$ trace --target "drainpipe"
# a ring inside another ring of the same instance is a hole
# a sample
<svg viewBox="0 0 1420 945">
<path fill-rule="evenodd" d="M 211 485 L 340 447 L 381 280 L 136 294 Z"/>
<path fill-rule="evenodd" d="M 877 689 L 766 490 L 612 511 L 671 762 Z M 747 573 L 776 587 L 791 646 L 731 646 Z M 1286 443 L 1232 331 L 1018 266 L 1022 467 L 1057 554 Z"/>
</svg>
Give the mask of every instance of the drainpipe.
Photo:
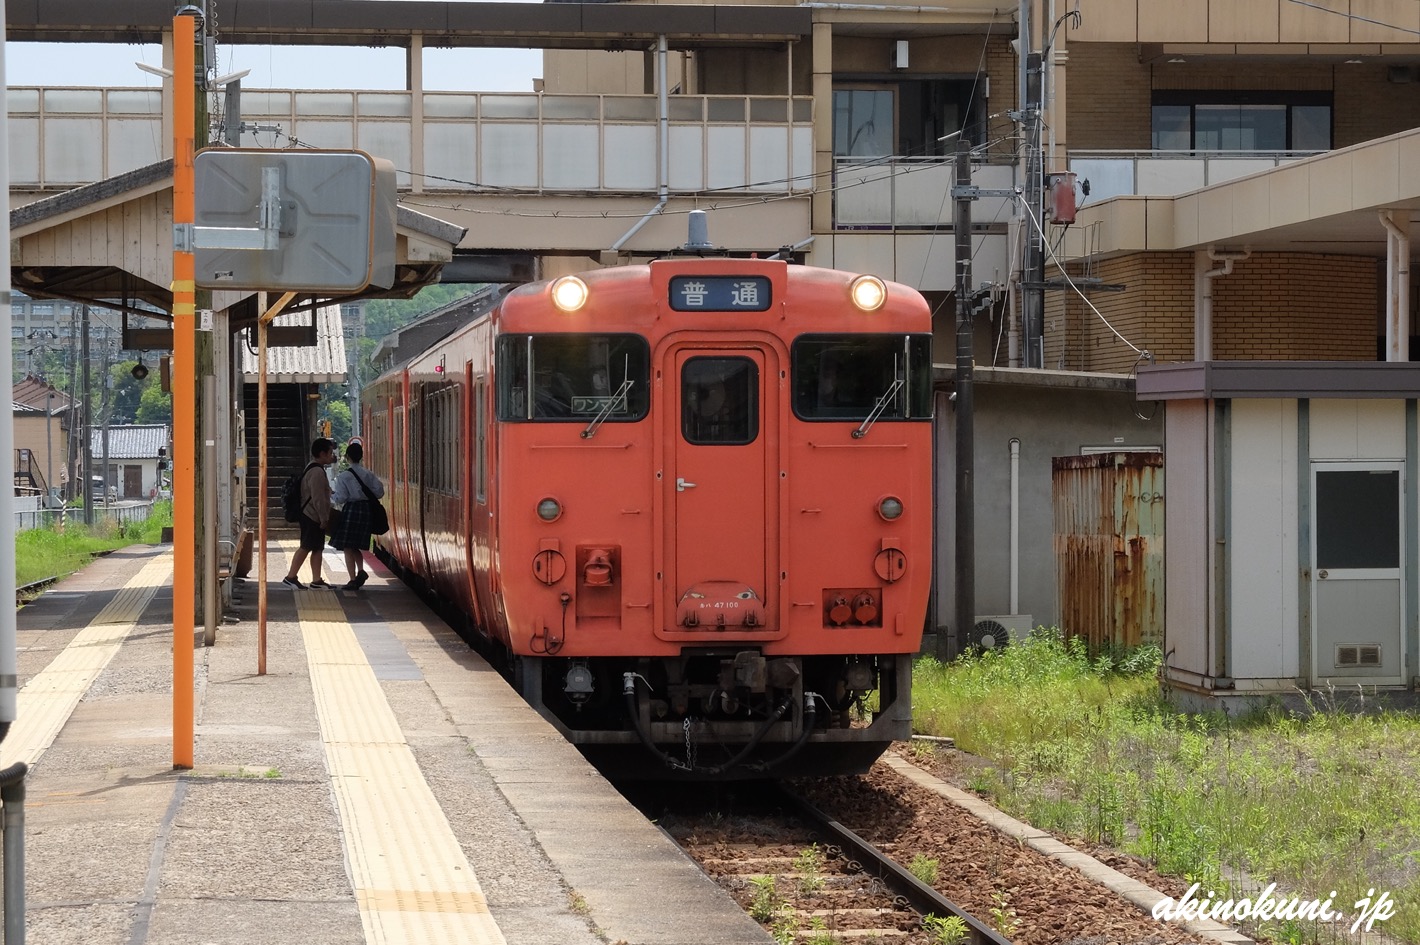
<svg viewBox="0 0 1420 945">
<path fill-rule="evenodd" d="M 1391 362 L 1409 361 L 1409 266 L 1410 244 L 1408 211 L 1380 209 L 1377 214 L 1388 235 L 1387 264 L 1386 361 Z M 1396 224 L 1394 216 L 1397 212 L 1405 214 L 1407 227 L 1403 228 Z"/>
<path fill-rule="evenodd" d="M 658 202 L 622 236 L 611 247 L 611 252 L 617 252 L 656 215 L 662 211 L 668 201 L 669 156 L 668 77 L 667 61 L 668 57 L 667 37 L 664 33 L 658 36 L 656 52 L 657 58 L 659 163 Z"/>
<path fill-rule="evenodd" d="M 1010 452 L 1010 537 L 1009 560 L 1009 591 L 1010 615 L 1019 614 L 1019 473 L 1020 439 L 1012 437 L 1009 442 Z"/>
<path fill-rule="evenodd" d="M 1207 361 L 1212 359 L 1212 324 L 1213 302 L 1212 279 L 1233 273 L 1233 262 L 1248 258 L 1251 254 L 1250 248 L 1245 246 L 1241 252 L 1219 251 L 1210 246 L 1206 251 L 1195 251 L 1195 295 L 1196 301 L 1194 361 Z M 1220 261 L 1222 266 L 1209 270 L 1205 260 Z"/>
</svg>

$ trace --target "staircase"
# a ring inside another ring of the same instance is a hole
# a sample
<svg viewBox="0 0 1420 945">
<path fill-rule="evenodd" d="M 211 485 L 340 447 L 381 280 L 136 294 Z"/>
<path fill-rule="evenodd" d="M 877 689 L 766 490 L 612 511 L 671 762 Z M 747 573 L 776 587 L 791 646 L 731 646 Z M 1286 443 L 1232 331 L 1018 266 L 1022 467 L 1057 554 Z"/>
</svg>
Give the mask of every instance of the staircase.
<svg viewBox="0 0 1420 945">
<path fill-rule="evenodd" d="M 20 448 L 15 450 L 14 495 L 44 495 L 46 507 L 48 504 L 48 488 L 42 469 L 34 461 L 34 457 L 30 449 Z"/>
<path fill-rule="evenodd" d="M 268 527 L 272 529 L 295 527 L 284 521 L 281 495 L 284 483 L 289 476 L 300 473 L 310 460 L 309 450 L 314 434 L 306 423 L 305 384 L 269 384 L 267 391 L 267 448 L 268 487 L 267 492 Z M 259 480 L 260 444 L 258 436 L 258 391 L 256 383 L 246 383 L 243 394 L 247 456 L 246 497 L 249 520 L 255 522 L 259 506 Z"/>
</svg>

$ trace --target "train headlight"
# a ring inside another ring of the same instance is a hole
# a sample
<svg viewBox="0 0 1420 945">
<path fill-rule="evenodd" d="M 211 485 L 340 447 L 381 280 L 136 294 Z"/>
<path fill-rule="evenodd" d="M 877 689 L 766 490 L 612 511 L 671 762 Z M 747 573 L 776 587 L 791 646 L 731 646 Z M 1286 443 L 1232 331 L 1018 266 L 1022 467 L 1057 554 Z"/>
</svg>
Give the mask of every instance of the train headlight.
<svg viewBox="0 0 1420 945">
<path fill-rule="evenodd" d="M 902 516 L 904 510 L 904 506 L 901 500 L 893 496 L 887 496 L 880 500 L 878 508 L 879 515 L 886 521 L 894 521 Z"/>
<path fill-rule="evenodd" d="M 579 310 L 586 303 L 589 293 L 586 283 L 576 276 L 565 276 L 557 279 L 551 284 L 551 294 L 553 302 L 561 311 L 569 313 Z"/>
<path fill-rule="evenodd" d="M 561 516 L 563 509 L 559 502 L 555 498 L 547 497 L 539 501 L 537 508 L 537 514 L 544 522 L 552 522 L 557 520 Z"/>
<path fill-rule="evenodd" d="M 886 301 L 886 287 L 882 280 L 870 275 L 863 275 L 853 280 L 850 286 L 850 295 L 853 302 L 860 310 L 867 312 L 877 311 Z"/>
</svg>

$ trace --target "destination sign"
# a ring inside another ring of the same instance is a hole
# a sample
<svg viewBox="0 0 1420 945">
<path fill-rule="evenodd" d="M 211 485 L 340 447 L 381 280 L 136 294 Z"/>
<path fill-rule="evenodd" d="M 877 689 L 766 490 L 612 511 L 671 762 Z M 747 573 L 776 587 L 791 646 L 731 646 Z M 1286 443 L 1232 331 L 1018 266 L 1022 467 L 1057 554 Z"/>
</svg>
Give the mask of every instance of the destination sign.
<svg viewBox="0 0 1420 945">
<path fill-rule="evenodd" d="M 767 311 L 771 303 L 771 286 L 769 277 L 759 276 L 677 276 L 671 278 L 669 285 L 670 305 L 673 311 L 715 311 L 719 312 L 742 311 Z"/>
</svg>

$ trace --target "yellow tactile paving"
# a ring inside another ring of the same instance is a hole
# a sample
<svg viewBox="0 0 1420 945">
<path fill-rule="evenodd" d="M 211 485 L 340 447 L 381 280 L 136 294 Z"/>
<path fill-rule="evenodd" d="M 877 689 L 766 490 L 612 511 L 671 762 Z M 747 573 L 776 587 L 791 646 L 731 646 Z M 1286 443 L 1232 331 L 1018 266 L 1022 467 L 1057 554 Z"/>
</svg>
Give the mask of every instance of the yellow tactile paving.
<svg viewBox="0 0 1420 945">
<path fill-rule="evenodd" d="M 295 595 L 327 761 L 343 829 L 346 855 L 367 941 L 371 945 L 501 945 L 506 941 L 490 913 L 477 879 L 402 734 L 398 722 L 333 593 L 318 591 Z"/>
<path fill-rule="evenodd" d="M 0 768 L 20 761 L 33 766 L 51 744 L 97 676 L 109 663 L 160 587 L 171 583 L 173 567 L 172 556 L 170 551 L 149 561 L 44 670 L 33 677 L 18 693 L 16 719 L 0 748 Z"/>
</svg>

